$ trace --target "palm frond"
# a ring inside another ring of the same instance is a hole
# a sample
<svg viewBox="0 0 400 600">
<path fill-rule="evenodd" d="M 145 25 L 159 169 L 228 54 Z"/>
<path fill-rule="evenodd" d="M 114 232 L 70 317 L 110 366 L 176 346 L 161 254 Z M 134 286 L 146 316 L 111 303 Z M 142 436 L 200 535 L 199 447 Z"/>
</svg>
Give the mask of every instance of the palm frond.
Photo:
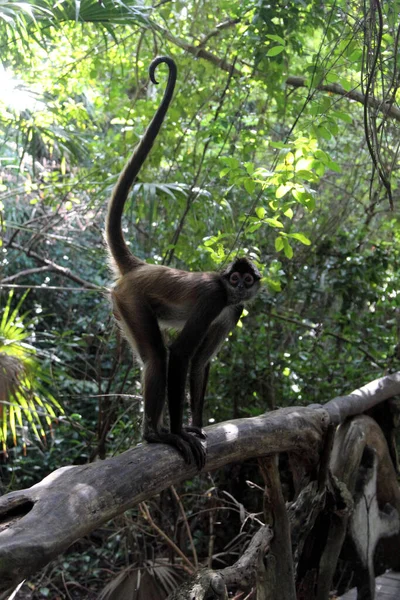
<svg viewBox="0 0 400 600">
<path fill-rule="evenodd" d="M 44 424 L 51 434 L 52 423 L 57 418 L 56 411 L 61 415 L 64 411 L 59 403 L 48 390 L 49 377 L 39 361 L 35 347 L 27 341 L 29 337 L 26 320 L 29 313 L 19 314 L 27 294 L 23 295 L 14 308 L 12 308 L 13 291 L 9 293 L 0 323 L 0 443 L 3 453 L 7 453 L 7 438 L 11 436 L 15 446 L 19 434 L 18 427 L 22 432 L 25 422 L 42 445 L 46 442 L 46 432 Z M 26 442 L 23 437 L 22 443 L 25 452 Z"/>
</svg>

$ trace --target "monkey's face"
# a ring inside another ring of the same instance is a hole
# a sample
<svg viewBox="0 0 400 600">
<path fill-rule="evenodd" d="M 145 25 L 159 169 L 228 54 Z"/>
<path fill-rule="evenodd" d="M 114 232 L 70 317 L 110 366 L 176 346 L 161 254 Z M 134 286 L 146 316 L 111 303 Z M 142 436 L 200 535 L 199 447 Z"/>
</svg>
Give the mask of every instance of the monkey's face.
<svg viewBox="0 0 400 600">
<path fill-rule="evenodd" d="M 222 274 L 227 288 L 229 303 L 232 304 L 239 304 L 253 298 L 259 291 L 261 275 L 257 268 L 247 258 L 241 258 L 235 260 Z"/>
</svg>

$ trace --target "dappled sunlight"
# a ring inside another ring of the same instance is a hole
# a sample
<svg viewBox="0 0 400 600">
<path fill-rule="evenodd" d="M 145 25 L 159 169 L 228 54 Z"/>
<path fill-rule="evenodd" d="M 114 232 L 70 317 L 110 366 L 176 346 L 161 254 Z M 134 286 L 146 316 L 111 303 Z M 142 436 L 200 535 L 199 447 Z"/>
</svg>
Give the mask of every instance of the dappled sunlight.
<svg viewBox="0 0 400 600">
<path fill-rule="evenodd" d="M 27 109 L 31 111 L 37 110 L 43 108 L 43 103 L 38 100 L 34 92 L 28 89 L 27 85 L 19 79 L 15 77 L 11 71 L 0 66 L 0 102 L 3 102 L 8 108 L 13 109 L 19 112 Z"/>
<path fill-rule="evenodd" d="M 238 438 L 239 432 L 239 430 L 237 426 L 232 423 L 227 423 L 222 426 L 223 431 L 225 435 L 225 440 L 228 441 L 234 441 Z"/>
<path fill-rule="evenodd" d="M 61 467 L 46 477 L 40 482 L 34 485 L 33 487 L 37 489 L 42 487 L 46 487 L 50 484 L 55 483 L 60 477 L 64 476 L 64 475 L 67 470 L 75 469 L 78 467 L 72 465 L 70 466 Z"/>
<path fill-rule="evenodd" d="M 68 500 L 70 506 L 75 508 L 81 506 L 83 501 L 92 502 L 98 503 L 100 498 L 96 489 L 93 485 L 81 482 L 77 482 L 73 487 L 73 493 Z"/>
<path fill-rule="evenodd" d="M 296 420 L 302 416 L 302 411 L 298 410 L 294 410 L 290 412 L 285 414 L 285 418 L 286 418 L 289 420 Z"/>
</svg>

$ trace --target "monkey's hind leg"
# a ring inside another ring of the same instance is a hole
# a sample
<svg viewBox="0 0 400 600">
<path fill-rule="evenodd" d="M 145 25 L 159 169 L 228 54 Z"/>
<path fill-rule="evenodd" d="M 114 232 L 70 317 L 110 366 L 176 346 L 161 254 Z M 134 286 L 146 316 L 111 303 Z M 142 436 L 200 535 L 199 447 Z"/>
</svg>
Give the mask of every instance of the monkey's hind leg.
<svg viewBox="0 0 400 600">
<path fill-rule="evenodd" d="M 201 447 L 193 450 L 192 436 L 188 439 L 189 434 L 170 433 L 162 427 L 163 411 L 165 403 L 167 388 L 167 352 L 164 342 L 156 317 L 145 299 L 136 295 L 135 298 L 130 298 L 128 303 L 120 296 L 117 288 L 113 293 L 113 301 L 117 309 L 123 331 L 135 354 L 138 354 L 143 365 L 143 389 L 144 405 L 143 438 L 150 443 L 165 443 L 174 447 L 181 453 L 186 463 L 191 464 L 194 460 L 200 469 L 204 465 L 204 461 L 201 457 L 204 452 Z"/>
</svg>

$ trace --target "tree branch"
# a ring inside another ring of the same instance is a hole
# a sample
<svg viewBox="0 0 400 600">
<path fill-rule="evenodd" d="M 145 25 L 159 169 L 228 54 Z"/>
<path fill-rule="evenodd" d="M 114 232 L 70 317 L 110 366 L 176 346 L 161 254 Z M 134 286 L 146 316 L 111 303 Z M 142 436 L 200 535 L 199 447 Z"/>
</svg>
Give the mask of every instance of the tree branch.
<svg viewBox="0 0 400 600">
<path fill-rule="evenodd" d="M 343 423 L 348 417 L 363 413 L 385 400 L 399 394 L 400 386 L 400 372 L 397 372 L 375 380 L 354 391 L 349 395 L 337 397 L 325 404 L 323 407 L 329 414 L 332 423 L 337 424 Z"/>
<path fill-rule="evenodd" d="M 229 19 L 216 25 L 217 26 L 208 33 L 203 36 L 198 46 L 203 48 L 208 41 L 213 37 L 217 36 L 225 29 L 231 28 L 240 22 L 239 18 L 234 19 Z"/>
<path fill-rule="evenodd" d="M 330 83 L 326 84 L 320 84 L 314 87 L 319 90 L 342 96 L 360 103 L 365 107 L 365 96 L 360 92 L 354 89 L 347 91 L 340 84 L 334 83 Z M 400 109 L 391 104 L 384 103 L 372 97 L 368 97 L 368 105 L 378 110 L 384 114 L 400 122 Z M 304 87 L 308 88 L 305 78 L 296 76 L 289 76 L 286 81 L 286 84 L 295 88 Z"/>
<path fill-rule="evenodd" d="M 41 256 L 33 250 L 27 249 L 17 243 L 13 241 L 9 246 L 10 248 L 14 248 L 24 253 L 28 256 L 33 258 L 40 263 L 48 267 L 48 269 L 61 275 L 71 280 L 85 288 L 99 290 L 104 289 L 85 280 L 76 275 L 68 268 L 61 266 L 46 258 Z"/>
<path fill-rule="evenodd" d="M 153 25 L 157 31 L 161 34 L 163 38 L 167 39 L 180 48 L 191 54 L 196 58 L 201 58 L 210 62 L 219 68 L 228 72 L 236 76 L 241 76 L 241 72 L 230 63 L 223 58 L 221 58 L 199 46 L 195 46 L 186 42 L 182 39 L 172 35 L 169 31 L 153 23 Z"/>
<path fill-rule="evenodd" d="M 15 274 L 4 278 L 0 281 L 0 284 L 10 283 L 11 282 L 21 277 L 22 277 L 33 274 L 40 273 L 48 271 L 52 271 L 50 266 L 43 266 L 41 267 L 26 269 Z"/>
<path fill-rule="evenodd" d="M 321 337 L 325 336 L 329 336 L 354 346 L 361 352 L 374 364 L 379 366 L 383 369 L 385 365 L 379 362 L 369 351 L 364 348 L 356 341 L 354 341 L 344 336 L 331 331 L 325 329 L 321 327 L 319 323 L 316 325 L 310 324 L 300 320 L 280 314 L 272 310 L 270 315 L 276 318 L 296 325 L 313 331 Z"/>
<path fill-rule="evenodd" d="M 271 528 L 267 526 L 261 526 L 251 540 L 246 550 L 234 564 L 219 570 L 205 569 L 201 570 L 191 581 L 185 583 L 168 596 L 167 600 L 186 600 L 189 598 L 195 600 L 204 600 L 210 598 L 220 599 L 227 598 L 227 587 L 237 587 L 245 589 L 256 584 L 257 565 L 260 560 L 262 561 L 264 556 L 268 550 L 270 542 L 273 536 L 273 532 Z"/>
<path fill-rule="evenodd" d="M 142 444 L 116 457 L 90 464 L 60 468 L 29 489 L 12 492 L 0 498 L 0 593 L 18 584 L 21 580 L 38 570 L 80 538 L 110 519 L 159 493 L 168 487 L 195 476 L 197 468 L 185 464 L 181 456 L 171 447 L 164 444 Z M 318 460 L 320 445 L 328 423 L 326 411 L 306 408 L 287 408 L 258 417 L 237 420 L 207 427 L 207 457 L 206 470 L 213 470 L 229 463 L 282 452 L 296 452 L 315 464 Z"/>
<path fill-rule="evenodd" d="M 196 475 L 196 468 L 186 464 L 174 448 L 163 444 L 140 444 L 139 446 L 113 458 L 85 465 L 65 467 L 59 469 L 31 488 L 10 493 L 0 498 L 0 593 L 16 585 L 24 578 L 37 571 L 78 539 L 124 511 L 133 507 L 169 487 Z M 226 464 L 285 452 L 293 454 L 313 468 L 318 464 L 327 429 L 332 421 L 336 424 L 355 414 L 363 412 L 386 399 L 400 393 L 400 373 L 395 373 L 370 383 L 346 396 L 336 398 L 324 405 L 280 409 L 254 418 L 240 419 L 207 427 L 207 457 L 206 470 L 214 470 Z"/>
</svg>

